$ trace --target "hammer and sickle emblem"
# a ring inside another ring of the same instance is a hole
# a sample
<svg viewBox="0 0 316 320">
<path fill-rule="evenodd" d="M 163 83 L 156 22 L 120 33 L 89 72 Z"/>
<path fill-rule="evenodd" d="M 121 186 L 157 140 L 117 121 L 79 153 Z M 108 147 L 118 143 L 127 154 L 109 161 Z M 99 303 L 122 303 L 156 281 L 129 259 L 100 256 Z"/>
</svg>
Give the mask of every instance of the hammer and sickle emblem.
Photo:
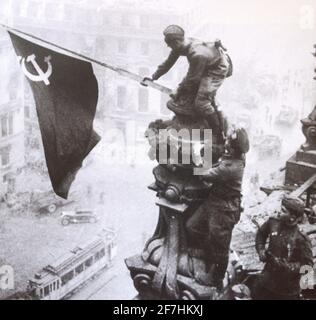
<svg viewBox="0 0 316 320">
<path fill-rule="evenodd" d="M 21 62 L 21 66 L 24 73 L 31 81 L 39 82 L 42 81 L 46 84 L 44 85 L 48 85 L 50 84 L 49 79 L 52 73 L 51 55 L 44 58 L 44 62 L 47 63 L 48 68 L 46 72 L 43 71 L 40 67 L 36 61 L 36 56 L 37 55 L 33 54 L 26 58 L 26 62 L 31 62 L 38 74 L 36 75 L 35 75 L 28 71 L 26 67 L 25 58 L 19 57 L 21 56 L 18 57 Z"/>
</svg>

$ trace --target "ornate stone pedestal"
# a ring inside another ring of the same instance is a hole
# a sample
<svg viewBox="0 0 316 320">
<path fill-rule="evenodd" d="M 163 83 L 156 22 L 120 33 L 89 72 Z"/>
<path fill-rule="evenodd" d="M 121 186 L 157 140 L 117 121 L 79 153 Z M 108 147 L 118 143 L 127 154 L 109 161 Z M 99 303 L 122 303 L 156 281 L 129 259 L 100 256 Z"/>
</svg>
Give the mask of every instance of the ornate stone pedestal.
<svg viewBox="0 0 316 320">
<path fill-rule="evenodd" d="M 170 146 L 166 145 L 168 157 L 167 163 L 158 165 L 153 171 L 155 181 L 149 188 L 156 192 L 158 199 L 156 203 L 159 208 L 159 218 L 156 229 L 152 237 L 147 242 L 141 254 L 128 258 L 125 262 L 131 274 L 135 287 L 138 291 L 140 299 L 177 299 L 184 300 L 207 299 L 213 298 L 216 291 L 212 284 L 212 264 L 206 265 L 202 238 L 199 245 L 191 245 L 187 236 L 185 225 L 188 219 L 208 196 L 210 186 L 203 183 L 198 176 L 193 174 L 193 170 L 196 165 L 190 153 L 190 164 L 174 164 L 169 157 Z M 164 121 L 158 120 L 150 124 L 149 128 L 155 132 L 155 137 L 147 134 L 151 148 L 149 155 L 152 159 L 159 159 L 159 146 L 166 142 L 159 141 L 159 129 L 165 129 L 169 131 L 171 140 L 178 139 L 179 145 L 179 153 L 184 151 L 183 144 L 201 144 L 202 148 L 212 141 L 205 141 L 204 129 L 209 129 L 204 120 L 191 114 L 186 110 L 185 114 L 177 114 L 171 121 Z M 233 255 L 227 271 L 224 286 L 221 298 L 227 297 L 229 293 L 228 287 L 236 279 L 237 261 Z M 188 141 L 182 137 L 175 137 L 172 132 L 184 128 L 190 132 L 194 129 L 200 129 L 202 134 L 199 141 L 193 141 L 192 134 Z M 213 153 L 212 151 L 213 161 L 217 161 L 224 149 L 224 141 L 219 137 L 213 135 Z M 158 144 L 153 141 L 158 138 Z"/>
<path fill-rule="evenodd" d="M 205 299 L 213 299 L 216 292 L 215 288 L 203 283 L 203 279 L 207 279 L 212 276 L 206 272 L 207 269 L 203 257 L 203 253 L 196 249 L 188 248 L 186 238 L 184 224 L 186 215 L 190 214 L 190 208 L 186 205 L 174 205 L 164 199 L 160 199 L 156 202 L 160 209 L 159 221 L 155 232 L 153 236 L 147 243 L 142 254 L 131 257 L 126 260 L 126 264 L 131 273 L 135 288 L 138 290 L 140 299 L 198 300 Z M 231 262 L 227 271 L 224 283 L 224 288 L 229 288 L 237 278 L 237 261 L 233 255 L 231 255 Z M 230 295 L 230 290 L 224 290 L 220 299 L 228 299 Z"/>
<path fill-rule="evenodd" d="M 301 147 L 287 162 L 286 167 L 285 184 L 302 184 L 312 176 L 316 171 L 316 106 L 309 116 L 301 121 L 302 125 L 302 131 L 306 138 L 306 141 Z"/>
</svg>

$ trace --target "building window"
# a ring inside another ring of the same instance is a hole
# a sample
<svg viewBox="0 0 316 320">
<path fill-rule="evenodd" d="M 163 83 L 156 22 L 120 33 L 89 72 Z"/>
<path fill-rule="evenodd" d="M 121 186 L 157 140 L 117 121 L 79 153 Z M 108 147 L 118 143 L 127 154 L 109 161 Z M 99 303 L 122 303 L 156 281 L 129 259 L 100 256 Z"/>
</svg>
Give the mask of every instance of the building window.
<svg viewBox="0 0 316 320">
<path fill-rule="evenodd" d="M 9 165 L 10 162 L 9 151 L 5 151 L 1 153 L 1 164 L 2 166 L 6 166 Z"/>
<path fill-rule="evenodd" d="M 24 112 L 25 118 L 30 118 L 30 107 L 29 106 L 25 106 L 24 108 Z"/>
<path fill-rule="evenodd" d="M 95 261 L 97 261 L 101 259 L 101 258 L 105 256 L 105 249 L 103 249 L 99 251 L 95 254 Z"/>
<path fill-rule="evenodd" d="M 117 91 L 117 108 L 121 110 L 125 109 L 126 105 L 126 101 L 127 91 L 125 86 L 118 86 Z"/>
<path fill-rule="evenodd" d="M 6 183 L 8 187 L 14 188 L 15 183 L 15 179 L 13 177 L 13 173 L 11 172 L 6 174 L 3 177 L 3 182 L 5 185 Z M 12 190 L 14 190 L 13 188 Z"/>
<path fill-rule="evenodd" d="M 93 262 L 93 257 L 90 258 L 85 261 L 85 267 L 87 268 L 91 266 L 92 266 Z"/>
<path fill-rule="evenodd" d="M 94 256 L 94 260 L 97 261 L 100 259 L 99 252 L 97 252 Z"/>
<path fill-rule="evenodd" d="M 126 54 L 127 52 L 127 41 L 122 39 L 120 39 L 118 45 L 118 49 L 119 53 Z"/>
<path fill-rule="evenodd" d="M 1 117 L 1 133 L 2 137 L 4 137 L 8 135 L 8 124 L 7 117 L 5 116 L 3 117 Z"/>
<path fill-rule="evenodd" d="M 14 178 L 12 178 L 12 173 L 7 174 L 10 176 L 8 177 L 6 177 L 6 181 L 5 182 L 7 186 L 7 192 L 11 193 L 15 191 L 15 182 L 16 182 Z"/>
<path fill-rule="evenodd" d="M 73 270 L 69 272 L 68 273 L 61 277 L 62 285 L 64 285 L 72 279 L 73 279 L 74 275 L 74 271 Z"/>
<path fill-rule="evenodd" d="M 3 183 L 6 183 L 9 179 L 9 175 L 7 174 L 3 176 Z"/>
<path fill-rule="evenodd" d="M 45 297 L 49 295 L 50 289 L 49 291 L 49 286 L 46 286 L 44 289 L 44 295 Z"/>
<path fill-rule="evenodd" d="M 84 268 L 84 264 L 80 264 L 79 266 L 75 268 L 75 273 L 77 274 L 81 274 L 79 273 L 83 272 Z"/>
<path fill-rule="evenodd" d="M 6 115 L 1 117 L 0 124 L 1 122 L 1 133 L 2 137 L 7 137 L 5 136 L 12 135 L 13 133 L 13 114 L 9 114 L 9 116 Z"/>
<path fill-rule="evenodd" d="M 105 255 L 105 249 L 103 248 L 99 253 L 100 257 L 104 257 Z"/>
<path fill-rule="evenodd" d="M 149 53 L 149 43 L 147 42 L 141 42 L 141 54 L 144 55 L 148 55 Z"/>
<path fill-rule="evenodd" d="M 139 112 L 147 112 L 148 110 L 148 104 L 149 100 L 148 91 L 147 89 L 140 88 L 138 93 L 139 109 L 138 107 Z"/>
<path fill-rule="evenodd" d="M 9 124 L 8 122 L 9 126 L 9 135 L 13 134 L 13 114 L 10 114 L 9 117 Z"/>
</svg>

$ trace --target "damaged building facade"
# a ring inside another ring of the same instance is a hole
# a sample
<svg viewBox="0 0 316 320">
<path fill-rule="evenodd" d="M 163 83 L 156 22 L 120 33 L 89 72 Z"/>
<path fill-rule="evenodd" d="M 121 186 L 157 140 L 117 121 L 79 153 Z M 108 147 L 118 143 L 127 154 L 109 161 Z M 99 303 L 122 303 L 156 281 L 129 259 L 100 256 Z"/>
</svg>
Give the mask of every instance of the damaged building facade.
<svg viewBox="0 0 316 320">
<path fill-rule="evenodd" d="M 19 72 L 17 63 L 11 46 L 9 40 L 4 32 L 0 32 L 0 67 L 2 71 L 6 76 L 2 78 L 0 85 L 0 175 L 1 187 L 0 192 L 2 196 L 15 189 L 15 176 L 19 168 L 23 167 L 24 163 L 24 116 L 23 93 L 23 79 L 21 73 Z"/>
</svg>

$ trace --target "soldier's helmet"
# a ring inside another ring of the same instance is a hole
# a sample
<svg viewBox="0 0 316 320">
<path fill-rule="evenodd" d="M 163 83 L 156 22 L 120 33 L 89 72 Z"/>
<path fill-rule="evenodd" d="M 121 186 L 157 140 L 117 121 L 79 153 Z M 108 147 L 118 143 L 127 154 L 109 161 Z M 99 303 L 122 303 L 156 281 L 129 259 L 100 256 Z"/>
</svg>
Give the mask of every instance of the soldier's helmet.
<svg viewBox="0 0 316 320">
<path fill-rule="evenodd" d="M 249 144 L 249 138 L 247 132 L 244 128 L 238 128 L 233 131 L 228 138 L 231 146 L 235 151 L 235 152 L 239 153 L 244 154 L 248 152 L 250 147 Z"/>
<path fill-rule="evenodd" d="M 305 208 L 305 204 L 304 203 L 301 199 L 287 195 L 282 200 L 282 206 L 291 214 L 299 218 L 303 216 Z"/>
<path fill-rule="evenodd" d="M 167 27 L 164 29 L 163 33 L 165 37 L 165 41 L 166 40 L 183 39 L 185 34 L 184 30 L 181 27 L 177 25 L 171 25 Z"/>
</svg>

